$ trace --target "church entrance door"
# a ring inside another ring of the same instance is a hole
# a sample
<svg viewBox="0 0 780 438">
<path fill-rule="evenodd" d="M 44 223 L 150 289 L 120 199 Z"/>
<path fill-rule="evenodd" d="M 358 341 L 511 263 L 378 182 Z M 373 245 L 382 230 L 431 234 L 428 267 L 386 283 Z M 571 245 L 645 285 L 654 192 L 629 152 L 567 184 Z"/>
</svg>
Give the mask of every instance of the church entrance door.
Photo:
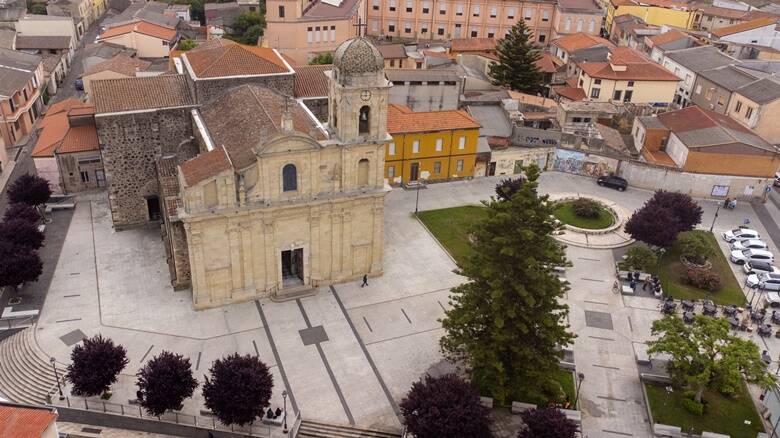
<svg viewBox="0 0 780 438">
<path fill-rule="evenodd" d="M 302 247 L 297 249 L 281 251 L 281 258 L 283 287 L 291 287 L 303 284 L 303 251 Z"/>
</svg>

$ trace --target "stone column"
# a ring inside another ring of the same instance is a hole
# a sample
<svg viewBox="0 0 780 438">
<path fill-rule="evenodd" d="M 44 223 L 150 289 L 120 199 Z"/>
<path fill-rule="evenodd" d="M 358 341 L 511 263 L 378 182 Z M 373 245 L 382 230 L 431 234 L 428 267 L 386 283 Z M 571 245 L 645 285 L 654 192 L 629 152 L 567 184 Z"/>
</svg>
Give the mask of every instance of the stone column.
<svg viewBox="0 0 780 438">
<path fill-rule="evenodd" d="M 185 229 L 187 233 L 187 239 L 191 263 L 192 286 L 193 302 L 196 307 L 207 306 L 211 301 L 211 293 L 208 289 L 206 279 L 203 250 L 203 239 L 200 231 L 193 230 L 191 223 L 185 223 Z"/>
<path fill-rule="evenodd" d="M 243 285 L 244 289 L 249 290 L 254 289 L 254 277 L 252 260 L 253 256 L 252 249 L 252 237 L 251 222 L 242 222 L 240 225 L 241 259 L 243 268 Z"/>
<path fill-rule="evenodd" d="M 383 270 L 383 255 L 384 233 L 384 209 L 383 198 L 374 198 L 372 233 L 372 260 L 370 268 L 370 273 L 373 275 L 381 275 Z"/>
<path fill-rule="evenodd" d="M 310 235 L 309 276 L 311 285 L 316 286 L 319 282 L 321 278 L 320 261 L 320 254 L 321 250 L 320 239 L 320 213 L 318 209 L 312 209 L 310 215 Z"/>
<path fill-rule="evenodd" d="M 230 266 L 231 278 L 231 286 L 229 292 L 229 299 L 232 299 L 233 291 L 243 289 L 243 283 L 241 252 L 240 229 L 234 225 L 229 225 L 227 230 L 229 247 Z"/>
<path fill-rule="evenodd" d="M 344 211 L 343 215 L 342 250 L 341 258 L 342 260 L 341 264 L 340 277 L 350 276 L 353 272 L 352 247 L 352 231 L 351 233 L 352 214 L 348 211 Z"/>
<path fill-rule="evenodd" d="M 263 234 L 265 253 L 265 291 L 269 293 L 274 290 L 278 284 L 277 257 L 275 246 L 274 231 L 274 221 L 272 217 L 263 218 Z"/>
<path fill-rule="evenodd" d="M 329 278 L 330 280 L 334 280 L 341 271 L 342 267 L 342 254 L 343 250 L 342 239 L 342 216 L 343 212 L 340 210 L 334 210 L 331 215 L 331 225 L 332 229 L 331 236 L 331 268 Z"/>
</svg>

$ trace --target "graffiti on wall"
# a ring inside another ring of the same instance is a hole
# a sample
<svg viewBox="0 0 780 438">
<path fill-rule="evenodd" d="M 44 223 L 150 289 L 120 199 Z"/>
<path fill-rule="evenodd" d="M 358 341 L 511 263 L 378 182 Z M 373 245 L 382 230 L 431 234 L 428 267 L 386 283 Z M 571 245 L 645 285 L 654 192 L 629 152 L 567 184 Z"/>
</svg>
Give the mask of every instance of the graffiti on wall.
<svg viewBox="0 0 780 438">
<path fill-rule="evenodd" d="M 619 161 L 612 158 L 589 154 L 583 152 L 560 149 L 556 149 L 552 169 L 558 171 L 594 177 L 600 176 L 616 172 Z"/>
</svg>

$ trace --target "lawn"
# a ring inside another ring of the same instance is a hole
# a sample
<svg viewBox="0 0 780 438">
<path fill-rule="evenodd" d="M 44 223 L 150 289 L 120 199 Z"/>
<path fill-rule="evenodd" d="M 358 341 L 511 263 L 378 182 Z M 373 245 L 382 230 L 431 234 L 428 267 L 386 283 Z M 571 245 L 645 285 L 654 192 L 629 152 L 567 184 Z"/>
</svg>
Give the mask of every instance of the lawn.
<svg viewBox="0 0 780 438">
<path fill-rule="evenodd" d="M 716 236 L 706 231 L 696 230 L 691 232 L 703 234 L 713 250 L 714 255 L 710 260 L 712 264 L 712 269 L 721 276 L 721 288 L 713 293 L 684 284 L 681 280 L 681 276 L 686 268 L 680 263 L 680 250 L 676 243 L 661 257 L 659 269 L 654 273 L 660 277 L 663 291 L 677 299 L 710 299 L 717 304 L 742 306 L 746 300 L 739 283 L 733 273 L 728 261 L 716 240 Z"/>
<path fill-rule="evenodd" d="M 435 237 L 447 250 L 458 263 L 463 262 L 471 250 L 471 247 L 467 237 L 470 226 L 477 221 L 485 217 L 485 211 L 484 207 L 478 206 L 463 206 L 436 210 L 421 211 L 417 213 L 418 217 Z"/>
<path fill-rule="evenodd" d="M 568 399 L 573 404 L 575 400 L 575 384 L 572 371 L 563 369 L 557 369 L 553 376 L 555 381 L 559 383 L 565 395 L 561 400 L 548 400 L 542 397 L 533 397 L 522 394 L 515 394 L 511 397 L 513 401 L 535 404 L 540 407 L 547 407 L 551 402 L 563 404 Z"/>
<path fill-rule="evenodd" d="M 704 398 L 706 406 L 704 415 L 699 416 L 689 413 L 682 405 L 683 391 L 676 389 L 671 393 L 667 393 L 665 386 L 645 384 L 648 398 L 654 421 L 662 424 L 678 426 L 685 432 L 693 428 L 697 434 L 704 430 L 717 433 L 729 435 L 733 438 L 755 438 L 758 432 L 765 432 L 746 387 L 743 385 L 739 393 L 732 397 L 728 397 L 716 392 L 705 392 Z M 745 420 L 749 420 L 751 424 L 745 424 Z"/>
<path fill-rule="evenodd" d="M 595 218 L 584 218 L 576 215 L 573 209 L 573 203 L 570 201 L 565 201 L 557 204 L 554 211 L 554 216 L 563 223 L 576 227 L 586 229 L 604 229 L 614 224 L 614 216 L 606 209 L 599 205 L 599 216 Z"/>
</svg>

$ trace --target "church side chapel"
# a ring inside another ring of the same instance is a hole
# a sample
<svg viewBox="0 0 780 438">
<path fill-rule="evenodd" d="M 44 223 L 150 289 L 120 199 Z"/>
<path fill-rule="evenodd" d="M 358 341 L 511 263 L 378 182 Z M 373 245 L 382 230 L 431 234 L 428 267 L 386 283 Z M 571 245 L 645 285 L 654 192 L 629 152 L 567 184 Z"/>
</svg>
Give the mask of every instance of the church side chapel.
<svg viewBox="0 0 780 438">
<path fill-rule="evenodd" d="M 190 278 L 195 309 L 202 309 L 263 297 L 283 297 L 316 287 L 382 273 L 384 221 L 384 144 L 390 140 L 386 127 L 389 86 L 383 70 L 383 57 L 368 39 L 358 36 L 343 43 L 334 54 L 333 68 L 329 73 L 329 114 L 327 126 L 320 123 L 302 104 L 260 85 L 243 85 L 229 90 L 198 108 L 193 134 L 201 152 L 195 157 L 181 162 L 162 188 L 179 188 L 162 194 L 177 208 L 165 218 L 182 226 L 183 238 L 168 240 L 169 248 L 180 260 L 172 275 Z M 176 225 L 168 235 L 175 236 Z"/>
</svg>

